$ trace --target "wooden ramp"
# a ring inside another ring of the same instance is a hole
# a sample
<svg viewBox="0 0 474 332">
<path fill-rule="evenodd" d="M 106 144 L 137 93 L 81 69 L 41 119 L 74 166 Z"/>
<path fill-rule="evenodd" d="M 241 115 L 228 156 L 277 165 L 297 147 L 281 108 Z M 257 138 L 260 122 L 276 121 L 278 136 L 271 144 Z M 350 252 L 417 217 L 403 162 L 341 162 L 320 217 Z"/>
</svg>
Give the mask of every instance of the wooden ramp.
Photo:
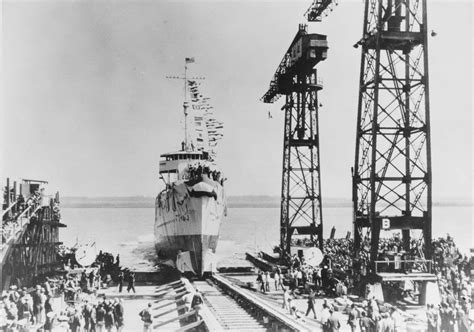
<svg viewBox="0 0 474 332">
<path fill-rule="evenodd" d="M 102 291 L 99 295 L 103 295 L 110 299 L 117 298 L 123 299 L 125 318 L 124 331 L 142 331 L 144 323 L 141 320 L 139 313 L 151 303 L 151 311 L 153 319 L 153 330 L 162 331 L 186 331 L 197 327 L 203 323 L 196 321 L 194 312 L 187 312 L 184 300 L 184 296 L 189 293 L 182 280 L 178 280 L 159 286 L 136 286 L 136 293 L 129 293 L 125 292 L 119 293 L 117 287 L 110 288 Z"/>
</svg>

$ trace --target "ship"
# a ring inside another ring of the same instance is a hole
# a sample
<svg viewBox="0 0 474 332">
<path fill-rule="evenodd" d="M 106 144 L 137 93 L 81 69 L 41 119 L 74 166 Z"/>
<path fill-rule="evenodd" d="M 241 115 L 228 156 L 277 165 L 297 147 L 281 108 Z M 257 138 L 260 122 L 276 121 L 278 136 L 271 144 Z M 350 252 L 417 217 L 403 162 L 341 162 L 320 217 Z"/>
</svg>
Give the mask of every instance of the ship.
<svg viewBox="0 0 474 332">
<path fill-rule="evenodd" d="M 221 225 L 227 213 L 224 185 L 225 177 L 218 167 L 216 160 L 217 155 L 216 150 L 217 143 L 222 137 L 223 123 L 215 118 L 208 98 L 203 97 L 200 90 L 200 83 L 197 78 L 188 78 L 188 64 L 194 63 L 194 58 L 185 58 L 184 77 L 172 77 L 184 80 L 184 139 L 180 145 L 180 150 L 161 154 L 159 164 L 159 175 L 164 187 L 156 197 L 155 206 L 155 214 L 154 235 L 156 252 L 159 257 L 172 262 L 177 269 L 184 273 L 189 273 L 199 276 L 214 272 L 216 268 L 216 251 Z"/>
</svg>

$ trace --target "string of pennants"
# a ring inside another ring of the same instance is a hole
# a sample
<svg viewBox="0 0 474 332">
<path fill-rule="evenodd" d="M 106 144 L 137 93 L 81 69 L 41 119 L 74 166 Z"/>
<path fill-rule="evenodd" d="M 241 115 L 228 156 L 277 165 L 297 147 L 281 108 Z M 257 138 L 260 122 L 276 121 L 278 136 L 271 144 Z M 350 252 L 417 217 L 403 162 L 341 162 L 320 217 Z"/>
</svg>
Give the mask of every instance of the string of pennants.
<svg viewBox="0 0 474 332">
<path fill-rule="evenodd" d="M 191 98 L 191 107 L 194 112 L 193 119 L 194 117 L 194 125 L 197 135 L 196 141 L 197 140 L 198 147 L 206 145 L 205 140 L 207 135 L 207 143 L 211 150 L 216 147 L 218 142 L 223 136 L 223 122 L 216 119 L 213 112 L 213 108 L 209 103 L 209 98 L 205 97 L 200 93 L 199 88 L 200 83 L 194 80 L 188 80 L 188 87 Z M 203 134 L 203 129 L 205 129 L 208 135 Z"/>
</svg>

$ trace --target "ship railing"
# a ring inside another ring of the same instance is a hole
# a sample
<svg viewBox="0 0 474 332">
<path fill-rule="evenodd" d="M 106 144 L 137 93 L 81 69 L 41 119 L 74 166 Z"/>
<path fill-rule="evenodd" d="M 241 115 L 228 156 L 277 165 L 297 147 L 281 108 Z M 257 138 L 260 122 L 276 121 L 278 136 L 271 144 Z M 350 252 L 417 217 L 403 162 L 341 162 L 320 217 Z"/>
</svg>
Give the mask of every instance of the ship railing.
<svg viewBox="0 0 474 332">
<path fill-rule="evenodd" d="M 375 261 L 375 274 L 382 273 L 424 273 L 433 274 L 433 261 L 425 259 L 395 259 L 393 260 L 381 260 Z"/>
<path fill-rule="evenodd" d="M 10 205 L 9 207 L 2 212 L 2 220 L 3 218 L 3 217 L 15 207 L 20 200 L 21 199 L 17 199 L 16 201 L 11 204 Z"/>
<path fill-rule="evenodd" d="M 31 217 L 33 217 L 42 207 L 40 199 L 33 199 L 31 204 L 26 206 L 18 215 L 11 219 L 2 220 L 1 237 L 2 235 L 1 247 L 0 247 L 2 251 L 14 238 L 16 238 L 17 234 L 23 230 L 30 221 Z"/>
</svg>

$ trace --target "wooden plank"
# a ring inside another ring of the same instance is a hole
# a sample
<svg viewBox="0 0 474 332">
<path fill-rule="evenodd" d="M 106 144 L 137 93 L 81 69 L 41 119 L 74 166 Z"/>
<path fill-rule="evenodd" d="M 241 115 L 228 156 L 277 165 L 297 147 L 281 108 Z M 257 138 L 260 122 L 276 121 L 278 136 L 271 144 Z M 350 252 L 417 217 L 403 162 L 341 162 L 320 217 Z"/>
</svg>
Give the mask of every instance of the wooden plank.
<svg viewBox="0 0 474 332">
<path fill-rule="evenodd" d="M 64 243 L 60 241 L 58 242 L 51 242 L 35 243 L 37 244 L 31 243 L 23 243 L 13 244 L 14 247 L 30 247 L 47 246 L 51 246 L 60 245 Z"/>
<path fill-rule="evenodd" d="M 167 294 L 172 291 L 176 291 L 174 292 L 178 293 L 184 289 L 186 288 L 184 286 L 180 286 L 176 288 L 172 288 L 165 290 L 167 291 L 162 291 L 154 295 L 158 297 L 159 297 Z"/>
<path fill-rule="evenodd" d="M 168 324 L 174 321 L 183 319 L 184 318 L 189 317 L 196 314 L 196 311 L 192 310 L 193 311 L 190 311 L 185 314 L 181 315 L 160 323 L 153 326 L 155 329 L 161 326 L 167 325 Z"/>
<path fill-rule="evenodd" d="M 183 309 L 184 309 L 188 306 L 186 305 L 182 305 L 180 306 L 179 306 L 175 308 L 170 309 L 164 312 L 162 312 L 158 314 L 153 316 L 154 318 L 158 318 L 162 316 L 173 312 L 176 311 Z"/>
<path fill-rule="evenodd" d="M 172 287 L 177 284 L 182 283 L 181 279 L 176 281 L 172 282 L 162 285 L 162 286 L 157 288 L 156 291 L 160 291 L 170 287 Z"/>
<path fill-rule="evenodd" d="M 181 298 L 180 299 L 166 303 L 162 305 L 155 307 L 152 309 L 157 310 L 173 304 L 177 304 L 179 302 L 184 301 Z"/>
<path fill-rule="evenodd" d="M 203 320 L 199 320 L 195 322 L 184 326 L 179 329 L 175 330 L 175 332 L 180 332 L 189 330 L 198 326 L 202 324 L 203 322 Z"/>
<path fill-rule="evenodd" d="M 175 299 L 175 300 L 182 297 L 183 296 L 189 293 L 188 291 L 183 291 L 185 292 L 175 294 L 175 295 L 159 299 L 160 300 L 155 300 L 154 303 L 158 303 L 165 300 Z"/>
</svg>

